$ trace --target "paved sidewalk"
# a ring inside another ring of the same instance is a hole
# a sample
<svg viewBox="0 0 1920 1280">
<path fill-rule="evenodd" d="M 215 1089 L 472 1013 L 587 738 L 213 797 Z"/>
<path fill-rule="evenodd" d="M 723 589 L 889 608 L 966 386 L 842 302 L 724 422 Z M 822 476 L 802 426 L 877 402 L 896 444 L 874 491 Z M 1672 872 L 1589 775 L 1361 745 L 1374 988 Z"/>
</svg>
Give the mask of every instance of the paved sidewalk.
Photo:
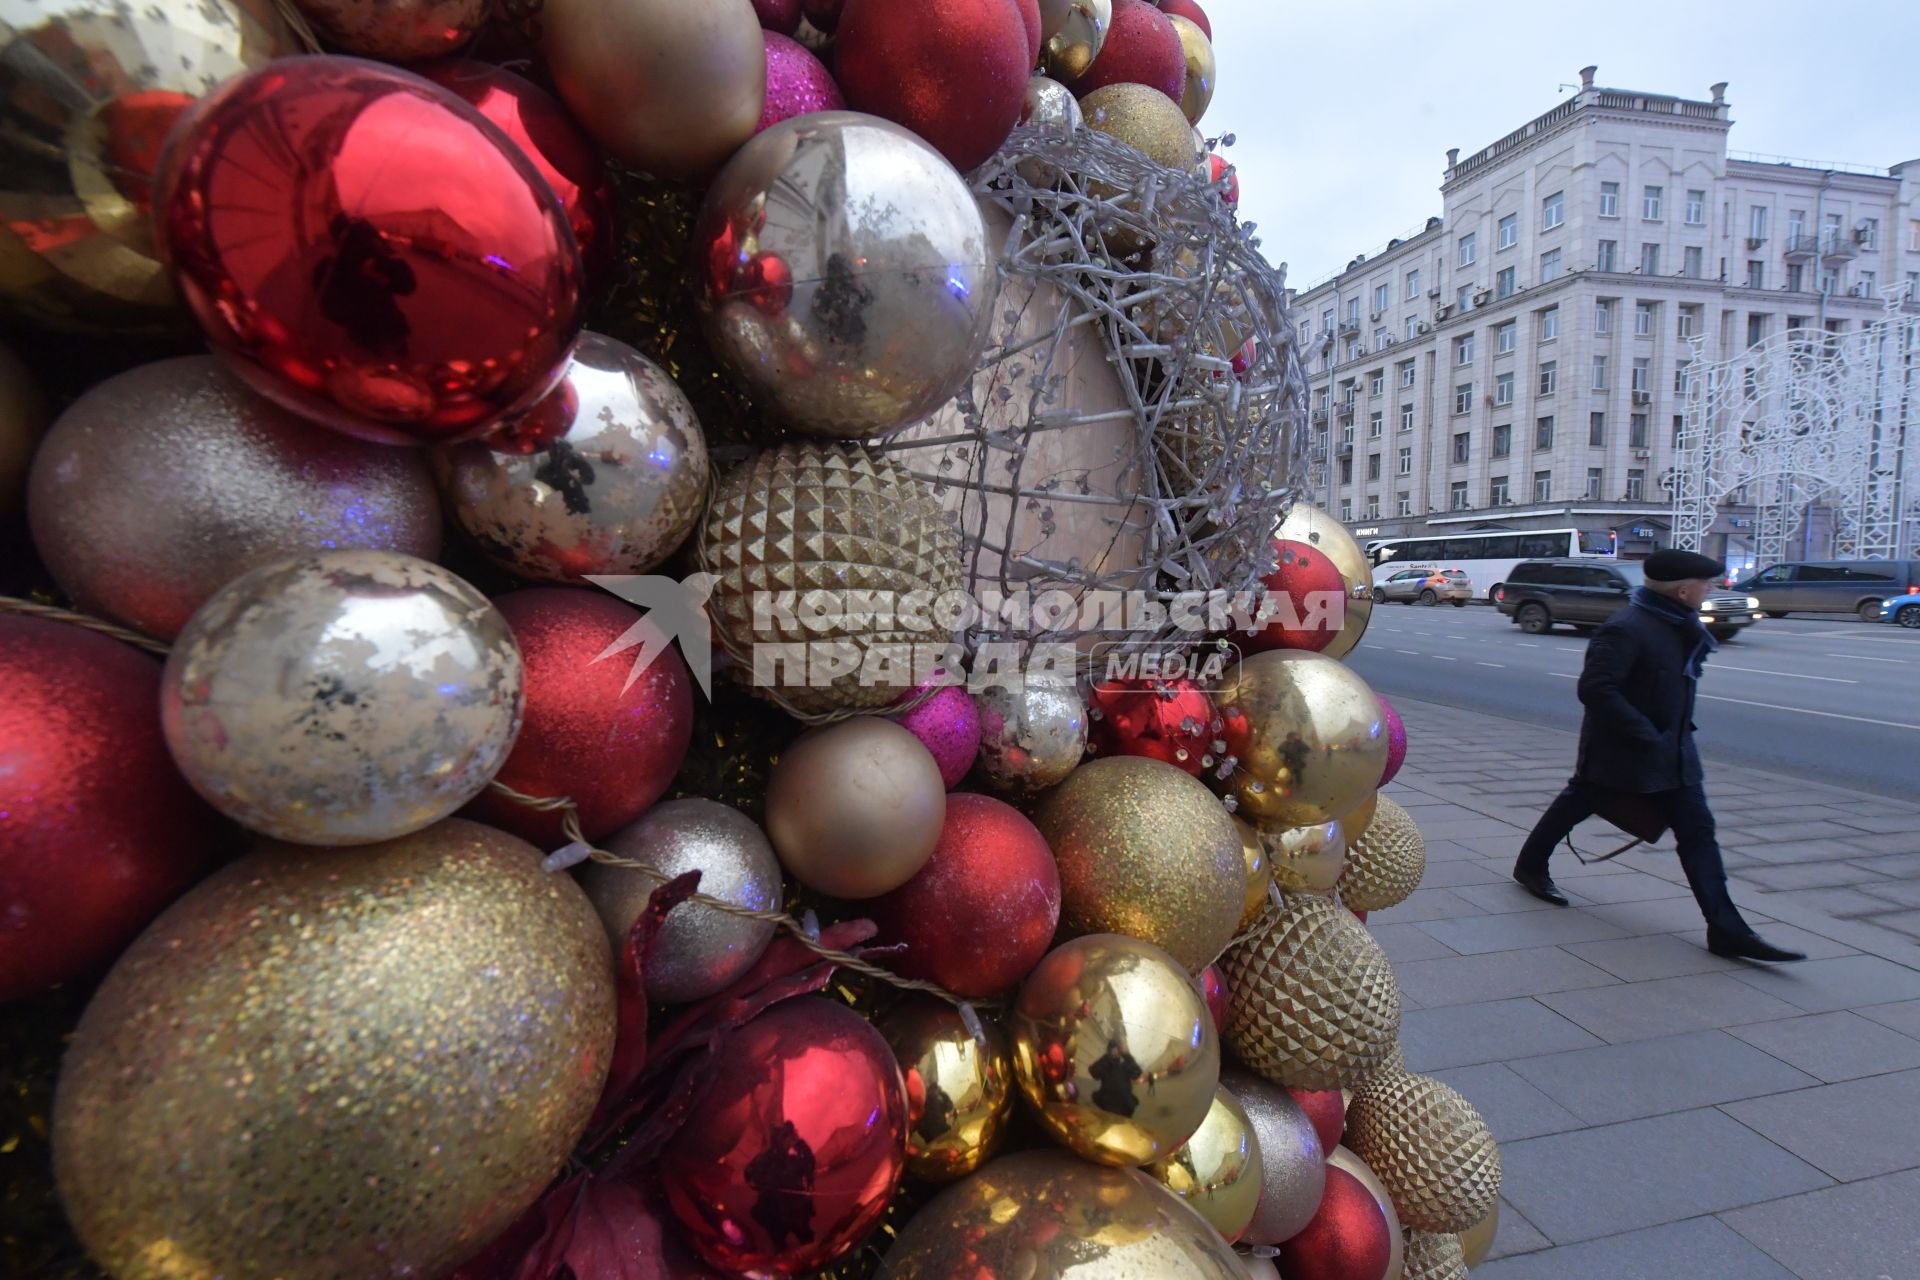
<svg viewBox="0 0 1920 1280">
<path fill-rule="evenodd" d="M 1482 1110 L 1502 1146 L 1506 1183 L 1494 1259 L 1475 1270 L 1476 1280 L 1910 1280 L 1920 1276 L 1920 807 L 1708 763 L 1708 780 L 1738 904 L 1766 938 L 1809 952 L 1808 962 L 1772 969 L 1714 958 L 1670 843 L 1584 868 L 1562 849 L 1552 871 L 1575 905 L 1559 910 L 1523 894 L 1507 877 L 1527 828 L 1572 771 L 1573 734 L 1397 698 L 1410 737 L 1411 761 L 1388 790 L 1419 821 L 1429 856 L 1424 886 L 1400 907 L 1374 914 L 1369 923 L 1397 968 L 1405 1006 L 1401 1037 L 1410 1067 L 1451 1083 Z M 1611 848 L 1625 837 L 1594 823 L 1574 836 L 1584 850 Z"/>
</svg>

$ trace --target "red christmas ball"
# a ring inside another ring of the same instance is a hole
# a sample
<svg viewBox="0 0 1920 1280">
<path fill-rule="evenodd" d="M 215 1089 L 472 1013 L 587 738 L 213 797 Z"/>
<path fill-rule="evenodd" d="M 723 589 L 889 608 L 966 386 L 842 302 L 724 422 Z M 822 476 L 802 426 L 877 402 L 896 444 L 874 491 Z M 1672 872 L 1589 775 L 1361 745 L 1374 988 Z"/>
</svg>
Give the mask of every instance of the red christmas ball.
<svg viewBox="0 0 1920 1280">
<path fill-rule="evenodd" d="M 797 30 L 803 15 L 802 0 L 752 0 L 759 22 L 763 29 L 790 37 Z"/>
<path fill-rule="evenodd" d="M 1234 636 L 1245 652 L 1257 652 L 1281 648 L 1320 651 L 1341 633 L 1347 581 L 1331 557 L 1307 542 L 1276 538 L 1274 548 L 1278 561 L 1277 568 L 1263 579 L 1269 613 L 1263 624 Z"/>
<path fill-rule="evenodd" d="M 1019 983 L 1047 953 L 1058 922 L 1062 898 L 1058 870 L 1051 850 L 1034 824 L 1012 806 L 993 798 L 971 793 L 949 794 L 941 836 L 927 863 L 903 886 L 869 902 L 867 913 L 879 927 L 879 943 L 904 943 L 908 949 L 889 963 L 901 974 L 933 981 L 966 998 L 998 996 Z"/>
<path fill-rule="evenodd" d="M 11 615 L 0 616 L 0 1002 L 105 968 L 147 923 L 200 877 L 225 839 L 227 828 L 180 776 L 164 744 L 159 714 L 161 663 L 123 644 L 73 625 Z"/>
<path fill-rule="evenodd" d="M 844 0 L 835 49 L 835 71 L 851 108 L 889 119 L 917 133 L 962 172 L 975 168 L 993 154 L 1020 120 L 1031 65 L 1027 27 L 1010 0 L 923 0 L 905 5 L 897 0 Z"/>
<path fill-rule="evenodd" d="M 1388 757 L 1380 785 L 1384 787 L 1396 776 L 1405 761 L 1408 747 L 1406 729 L 1403 721 L 1396 709 L 1383 697 L 1377 696 L 1380 703 L 1383 718 L 1386 726 L 1389 745 Z"/>
<path fill-rule="evenodd" d="M 1193 21 L 1211 42 L 1213 35 L 1207 16 L 1195 0 L 1160 0 L 1159 7 L 1165 13 L 1171 16 L 1181 16 Z"/>
<path fill-rule="evenodd" d="M 1223 1031 L 1227 1024 L 1231 1003 L 1231 995 L 1218 964 L 1212 964 L 1202 971 L 1200 978 L 1203 997 L 1217 1030 Z"/>
<path fill-rule="evenodd" d="M 1343 1169 L 1331 1165 L 1326 1168 L 1326 1185 L 1318 1211 L 1305 1229 L 1280 1246 L 1281 1269 L 1288 1280 L 1382 1280 L 1392 1255 L 1391 1229 L 1383 1210 L 1365 1185 Z"/>
<path fill-rule="evenodd" d="M 1042 18 L 1038 0 L 1014 0 L 1027 32 L 1028 40 L 1027 66 L 1030 70 L 1037 62 L 1042 45 Z"/>
<path fill-rule="evenodd" d="M 1210 181 L 1218 183 L 1224 178 L 1225 186 L 1221 194 L 1222 201 L 1229 206 L 1237 208 L 1240 194 L 1240 188 L 1236 170 L 1221 156 L 1216 153 L 1210 153 L 1208 157 L 1210 170 Z"/>
<path fill-rule="evenodd" d="M 846 104 L 838 85 L 824 64 L 800 43 L 784 35 L 769 30 L 764 39 L 767 65 L 765 101 L 760 119 L 754 130 L 756 134 L 786 119 L 815 112 L 843 109 Z"/>
<path fill-rule="evenodd" d="M 352 435 L 392 443 L 438 443 L 475 437 L 535 404 L 561 376 L 582 321 L 582 263 L 572 230 L 533 162 L 464 100 L 411 73 L 349 57 L 283 58 L 230 81 L 197 104 L 168 142 L 157 184 L 156 217 L 163 257 L 212 346 L 253 386 L 297 413 Z"/>
<path fill-rule="evenodd" d="M 1090 67 L 1071 87 L 1081 97 L 1099 88 L 1115 83 L 1134 82 L 1158 89 L 1177 104 L 1183 97 L 1186 79 L 1185 55 L 1177 33 L 1167 15 L 1144 0 L 1114 0 L 1111 25 L 1101 51 Z"/>
<path fill-rule="evenodd" d="M 429 64 L 418 71 L 466 101 L 510 139 L 531 162 L 559 200 L 580 250 L 588 282 L 603 279 L 612 260 L 614 235 L 612 197 L 604 162 L 556 99 L 535 84 L 506 69 L 466 58 Z"/>
<path fill-rule="evenodd" d="M 1215 759 L 1211 744 L 1219 731 L 1217 711 L 1207 693 L 1189 679 L 1126 678 L 1093 685 L 1089 699 L 1090 733 L 1094 750 L 1099 754 L 1141 756 L 1159 760 L 1198 776 Z"/>
<path fill-rule="evenodd" d="M 790 1275 L 821 1269 L 855 1244 L 883 1217 L 904 1169 L 907 1105 L 901 1072 L 883 1036 L 856 1013 L 822 999 L 802 998 L 781 1003 L 726 1037 L 691 1122 L 678 1133 L 659 1164 L 670 1206 L 695 1250 L 709 1263 L 730 1272 Z"/>
<path fill-rule="evenodd" d="M 670 645 L 636 676 L 633 668 L 645 642 L 662 640 L 658 629 L 635 609 L 605 593 L 564 587 L 527 589 L 504 594 L 493 601 L 512 629 L 523 658 L 525 709 L 523 727 L 495 780 L 531 796 L 568 796 L 575 801 L 585 836 L 597 840 L 628 824 L 650 807 L 671 785 L 690 743 L 693 721 L 693 687 L 683 659 Z M 565 842 L 558 814 L 531 809 L 489 789 L 468 806 L 467 815 L 512 832 L 546 849 Z"/>
<path fill-rule="evenodd" d="M 1307 1114 L 1320 1140 L 1323 1152 L 1331 1152 L 1339 1145 L 1344 1132 L 1345 1118 L 1345 1101 L 1340 1090 L 1307 1090 L 1289 1087 L 1287 1091 Z"/>
</svg>

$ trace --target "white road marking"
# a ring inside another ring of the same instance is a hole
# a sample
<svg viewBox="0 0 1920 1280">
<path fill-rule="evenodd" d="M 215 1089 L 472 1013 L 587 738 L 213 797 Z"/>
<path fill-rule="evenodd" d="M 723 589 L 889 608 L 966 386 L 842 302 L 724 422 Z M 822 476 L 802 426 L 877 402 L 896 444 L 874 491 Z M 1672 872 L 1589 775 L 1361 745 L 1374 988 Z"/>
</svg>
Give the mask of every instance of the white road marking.
<svg viewBox="0 0 1920 1280">
<path fill-rule="evenodd" d="M 1405 649 L 1396 649 L 1395 652 L 1413 656 L 1420 656 L 1420 651 Z"/>
<path fill-rule="evenodd" d="M 1709 670 L 1733 671 L 1831 683 L 1858 684 L 1857 680 L 1843 678 L 1820 676 L 1801 673 L 1792 673 L 1762 669 L 1748 668 L 1715 662 L 1710 664 Z"/>
<path fill-rule="evenodd" d="M 1560 678 L 1573 679 L 1577 680 L 1581 677 L 1576 673 L 1553 672 L 1549 672 L 1550 675 Z"/>
<path fill-rule="evenodd" d="M 1428 655 L 1436 660 L 1447 661 L 1455 661 L 1459 660 L 1451 656 L 1434 654 L 1436 655 Z"/>
<path fill-rule="evenodd" d="M 1476 661 L 1475 665 L 1489 667 L 1504 669 L 1505 664 L 1482 661 Z"/>
<path fill-rule="evenodd" d="M 1822 655 L 1851 660 L 1907 665 L 1917 665 L 1913 660 L 1905 659 L 1885 658 L 1866 655 L 1848 654 L 1830 652 Z"/>
<path fill-rule="evenodd" d="M 1792 712 L 1825 718 L 1910 730 L 1920 732 L 1920 725 L 1855 716 L 1800 707 L 1788 706 L 1707 694 L 1698 694 L 1701 699 L 1739 704 L 1754 707 Z"/>
<path fill-rule="evenodd" d="M 1524 647 L 1537 648 L 1542 646 L 1538 643 L 1534 642 L 1516 642 L 1517 647 Z"/>
</svg>

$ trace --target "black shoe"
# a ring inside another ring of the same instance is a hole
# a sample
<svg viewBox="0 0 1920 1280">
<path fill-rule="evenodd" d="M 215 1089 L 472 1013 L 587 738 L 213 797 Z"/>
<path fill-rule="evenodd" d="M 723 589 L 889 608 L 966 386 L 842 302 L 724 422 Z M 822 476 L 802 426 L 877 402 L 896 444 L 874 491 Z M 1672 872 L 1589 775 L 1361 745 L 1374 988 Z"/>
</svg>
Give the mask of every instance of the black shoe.
<svg viewBox="0 0 1920 1280">
<path fill-rule="evenodd" d="M 1708 949 L 1712 954 L 1722 957 L 1774 963 L 1785 963 L 1806 960 L 1806 954 L 1771 945 L 1754 933 L 1740 936 L 1728 937 L 1716 937 L 1710 934 L 1708 940 Z"/>
<path fill-rule="evenodd" d="M 1532 896 L 1556 906 L 1565 907 L 1570 905 L 1569 900 L 1545 871 L 1532 872 L 1516 867 L 1512 879 Z"/>
</svg>

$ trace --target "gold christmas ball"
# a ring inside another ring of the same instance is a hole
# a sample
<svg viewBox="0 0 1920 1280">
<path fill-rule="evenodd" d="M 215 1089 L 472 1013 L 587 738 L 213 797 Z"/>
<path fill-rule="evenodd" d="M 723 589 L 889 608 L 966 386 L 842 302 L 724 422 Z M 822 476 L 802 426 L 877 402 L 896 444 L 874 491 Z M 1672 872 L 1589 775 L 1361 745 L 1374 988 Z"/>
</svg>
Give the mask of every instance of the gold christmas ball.
<svg viewBox="0 0 1920 1280">
<path fill-rule="evenodd" d="M 189 328 L 171 282 L 156 256 L 151 209 L 153 173 L 170 126 L 196 99 L 232 77 L 300 48 L 271 0 L 162 0 L 132 7 L 118 0 L 45 0 L 7 6 L 0 23 L 0 101 L 8 104 L 0 137 L 0 304 L 37 324 L 93 332 L 162 334 Z"/>
<path fill-rule="evenodd" d="M 1099 55 L 1112 24 L 1112 0 L 1041 0 L 1043 44 L 1041 59 L 1042 68 L 1049 77 L 1070 84 L 1086 72 Z"/>
<path fill-rule="evenodd" d="M 1247 890 L 1241 918 L 1235 929 L 1236 934 L 1247 930 L 1264 910 L 1269 900 L 1269 890 L 1274 881 L 1272 861 L 1259 831 L 1253 824 L 1235 817 L 1234 823 L 1241 842 L 1242 859 L 1247 871 Z"/>
<path fill-rule="evenodd" d="M 1376 791 L 1356 808 L 1341 819 L 1341 824 L 1349 844 L 1363 836 L 1375 818 L 1380 793 Z"/>
<path fill-rule="evenodd" d="M 1253 934 L 1227 952 L 1223 967 L 1234 998 L 1226 1037 L 1241 1060 L 1264 1077 L 1282 1085 L 1312 1090 L 1332 1089 L 1362 1080 L 1395 1044 L 1400 1020 L 1400 995 L 1392 967 L 1371 934 L 1351 912 L 1328 897 L 1292 893 L 1256 923 Z"/>
<path fill-rule="evenodd" d="M 1044 798 L 1034 818 L 1059 864 L 1062 902 L 1061 929 L 1066 934 L 1122 933 L 1154 944 L 1195 974 L 1213 961 L 1233 938 L 1247 898 L 1247 874 L 1239 833 L 1228 813 L 1206 786 L 1176 766 L 1145 757 L 1116 756 L 1094 759 L 1080 766 Z"/>
<path fill-rule="evenodd" d="M 925 865 L 941 835 L 946 814 L 946 790 L 936 760 L 918 737 L 892 720 L 865 715 L 814 730 L 794 741 L 774 767 L 767 790 L 766 831 L 782 864 L 802 885 L 840 899 L 871 899 L 901 886 Z"/>
<path fill-rule="evenodd" d="M 1360 805 L 1377 787 L 1386 764 L 1389 742 L 1378 698 L 1357 673 L 1329 657 L 1301 650 L 1274 650 L 1250 655 L 1228 673 L 1213 696 L 1223 722 L 1222 736 L 1235 765 L 1229 780 L 1242 813 L 1269 826 L 1293 827 L 1336 820 Z"/>
<path fill-rule="evenodd" d="M 19 512 L 31 462 L 47 422 L 47 406 L 27 366 L 6 346 L 0 344 L 0 522 L 10 521 Z"/>
<path fill-rule="evenodd" d="M 1484 1218 L 1473 1226 L 1457 1234 L 1462 1246 L 1464 1263 L 1469 1269 L 1476 1267 L 1489 1257 L 1497 1235 L 1499 1222 L 1499 1201 L 1497 1200 Z"/>
<path fill-rule="evenodd" d="M 1172 14 L 1168 18 L 1179 37 L 1187 73 L 1184 92 L 1180 104 L 1184 116 L 1191 125 L 1197 126 L 1210 105 L 1214 92 L 1216 77 L 1216 60 L 1210 40 L 1198 25 L 1184 15 Z"/>
<path fill-rule="evenodd" d="M 1450 1233 L 1433 1233 L 1409 1229 L 1405 1230 L 1405 1265 L 1402 1280 L 1466 1280 L 1468 1271 L 1460 1235 Z"/>
<path fill-rule="evenodd" d="M 1406 1249 L 1404 1229 L 1386 1188 L 1370 1167 L 1345 1145 L 1334 1147 L 1327 1159 L 1328 1166 L 1343 1170 L 1362 1184 L 1378 1205 L 1387 1224 L 1390 1253 L 1388 1263 L 1381 1274 L 1380 1280 L 1404 1280 Z"/>
<path fill-rule="evenodd" d="M 408 62 L 451 55 L 459 51 L 486 21 L 492 11 L 488 0 L 295 0 L 299 11 L 330 44 L 345 53 L 391 62 Z"/>
<path fill-rule="evenodd" d="M 1342 658 L 1358 645 L 1367 628 L 1373 607 L 1371 568 L 1363 550 L 1345 527 L 1322 510 L 1304 503 L 1296 503 L 1275 528 L 1273 536 L 1278 539 L 1299 541 L 1318 548 L 1333 562 L 1346 582 L 1342 630 L 1320 652 L 1330 658 Z"/>
<path fill-rule="evenodd" d="M 1498 1147 L 1479 1112 L 1453 1088 L 1418 1074 L 1376 1077 L 1357 1092 L 1348 1111 L 1345 1142 L 1372 1167 L 1389 1192 L 1404 1224 L 1422 1231 L 1459 1232 L 1475 1226 L 1488 1214 L 1500 1194 L 1501 1166 Z"/>
<path fill-rule="evenodd" d="M 900 1062 L 909 1102 L 908 1169 L 914 1176 L 934 1181 L 950 1181 L 976 1171 L 996 1148 L 1012 1108 L 1012 1064 L 1006 1036 L 994 1022 L 981 1018 L 977 1040 L 956 1008 L 932 996 L 914 995 L 884 1013 L 876 1023 Z"/>
<path fill-rule="evenodd" d="M 1368 1075 L 1364 1083 L 1368 1084 L 1388 1077 L 1409 1074 L 1403 1049 L 1397 1040 Z"/>
<path fill-rule="evenodd" d="M 1348 854 L 1343 823 L 1331 820 L 1300 827 L 1260 827 L 1260 838 L 1268 849 L 1273 880 L 1284 893 L 1333 893 L 1346 866 Z"/>
<path fill-rule="evenodd" d="M 1263 1162 L 1257 1134 L 1248 1115 L 1228 1089 L 1218 1086 L 1207 1115 L 1193 1135 L 1171 1156 L 1145 1166 L 1146 1173 L 1197 1210 L 1228 1242 L 1238 1240 L 1250 1224 L 1261 1199 Z"/>
<path fill-rule="evenodd" d="M 1115 934 L 1095 934 L 1064 943 L 1045 957 L 1022 986 L 1011 1014 L 1015 1072 L 1026 1100 L 1051 1136 L 1085 1159 L 1107 1165 L 1141 1165 L 1171 1154 L 1196 1131 L 1210 1108 L 1220 1071 L 1219 1041 L 1197 987 L 1171 957 L 1148 942 Z"/>
<path fill-rule="evenodd" d="M 117 1280 L 206 1280 L 244 1275 L 310 1280 L 442 1275 L 499 1234 L 542 1193 L 581 1135 L 601 1091 L 615 1034 L 614 966 L 599 919 L 571 877 L 542 871 L 539 852 L 513 835 L 453 818 L 395 841 L 344 850 L 268 846 L 215 874 L 165 912 L 120 959 L 88 1006 L 62 1067 L 53 1119 L 54 1166 L 61 1197 L 81 1242 Z"/>
<path fill-rule="evenodd" d="M 1113 136 L 1164 167 L 1184 171 L 1193 168 L 1195 152 L 1193 128 L 1177 103 L 1155 88 L 1132 82 L 1122 82 L 1099 87 L 1080 100 L 1086 124 L 1092 129 Z"/>
<path fill-rule="evenodd" d="M 880 1280 L 1242 1280 L 1246 1275 L 1236 1255 L 1198 1213 L 1139 1171 L 1092 1166 L 1064 1152 L 1040 1150 L 1004 1156 L 930 1200 L 908 1223 L 879 1271 Z"/>
<path fill-rule="evenodd" d="M 988 685 L 972 696 L 981 725 L 980 751 L 974 766 L 989 786 L 998 791 L 1025 795 L 1043 791 L 1065 780 L 1085 757 L 1088 738 L 1088 712 L 1079 688 L 1071 678 L 1048 679 L 1036 674 L 1019 680 Z"/>
<path fill-rule="evenodd" d="M 764 106 L 766 70 L 764 42 L 752 0 L 565 0 L 547 0 L 540 12 L 542 47 L 557 90 L 575 119 L 615 160 L 650 173 L 680 179 L 700 177 L 719 166 L 752 136 Z"/>
<path fill-rule="evenodd" d="M 1346 869 L 1339 883 L 1342 899 L 1350 909 L 1367 911 L 1382 910 L 1400 904 L 1418 888 L 1425 870 L 1425 845 L 1416 823 L 1404 808 L 1391 798 L 1379 797 L 1377 812 L 1365 835 L 1349 843 Z"/>
<path fill-rule="evenodd" d="M 915 660 L 952 639 L 937 602 L 962 587 L 959 541 L 951 519 L 927 487 L 895 463 L 849 443 L 793 442 L 757 453 L 725 475 L 711 501 L 699 537 L 699 561 L 715 578 L 707 605 L 719 643 L 735 661 L 735 674 L 761 696 L 809 714 L 885 707 L 916 685 Z"/>
</svg>

